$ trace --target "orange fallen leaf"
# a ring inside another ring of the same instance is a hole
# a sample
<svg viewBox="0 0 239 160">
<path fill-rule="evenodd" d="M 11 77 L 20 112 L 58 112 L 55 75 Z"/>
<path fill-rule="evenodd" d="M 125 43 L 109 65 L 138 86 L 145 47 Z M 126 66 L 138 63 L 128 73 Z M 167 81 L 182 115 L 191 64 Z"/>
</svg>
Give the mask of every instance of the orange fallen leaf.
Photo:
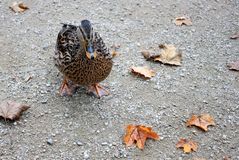
<svg viewBox="0 0 239 160">
<path fill-rule="evenodd" d="M 126 133 L 123 139 L 123 140 L 127 147 L 131 146 L 132 145 L 136 142 L 136 146 L 141 149 L 143 149 L 145 144 L 145 140 L 146 142 L 147 138 L 150 138 L 155 140 L 159 140 L 159 137 L 156 132 L 153 131 L 151 127 L 147 127 L 142 125 L 128 125 L 126 129 Z"/>
<path fill-rule="evenodd" d="M 23 111 L 25 111 L 30 108 L 29 106 L 22 104 L 11 101 L 7 101 L 0 104 L 0 117 L 4 117 L 2 118 L 7 119 L 14 120 L 19 119 L 20 116 Z"/>
<path fill-rule="evenodd" d="M 174 22 L 177 26 L 186 25 L 188 26 L 193 24 L 192 23 L 190 19 L 185 17 L 177 17 L 174 21 Z"/>
<path fill-rule="evenodd" d="M 208 114 L 203 114 L 198 116 L 196 115 L 192 115 L 192 116 L 186 123 L 187 126 L 191 126 L 193 125 L 198 127 L 204 130 L 205 131 L 209 130 L 206 128 L 210 125 L 215 125 L 215 123 L 213 117 L 212 117 Z"/>
<path fill-rule="evenodd" d="M 239 71 L 239 60 L 237 61 L 236 61 L 227 65 L 228 66 L 230 70 L 234 70 Z"/>
<path fill-rule="evenodd" d="M 186 153 L 190 153 L 192 151 L 196 151 L 198 147 L 197 143 L 195 141 L 189 140 L 182 138 L 181 138 L 176 145 L 176 148 L 183 148 L 185 154 Z"/>
<path fill-rule="evenodd" d="M 174 46 L 175 45 L 164 45 L 162 44 L 158 46 L 162 49 L 162 50 L 159 57 L 155 57 L 154 60 L 154 61 L 158 62 L 157 61 L 162 63 L 167 64 L 179 66 L 181 65 L 182 55 L 179 51 L 178 53 L 177 50 Z"/>
<path fill-rule="evenodd" d="M 20 12 L 18 13 L 23 12 L 28 9 L 29 9 L 27 5 L 26 5 L 22 2 L 13 2 L 11 6 L 9 8 L 13 10 L 15 12 Z"/>
<path fill-rule="evenodd" d="M 231 39 L 238 39 L 239 37 L 239 33 L 236 33 L 229 38 Z"/>
<path fill-rule="evenodd" d="M 153 70 L 148 68 L 147 66 L 139 67 L 132 66 L 131 68 L 131 72 L 135 74 L 138 74 L 144 76 L 146 78 L 150 78 L 155 76 L 156 74 L 154 70 L 153 72 Z"/>
</svg>

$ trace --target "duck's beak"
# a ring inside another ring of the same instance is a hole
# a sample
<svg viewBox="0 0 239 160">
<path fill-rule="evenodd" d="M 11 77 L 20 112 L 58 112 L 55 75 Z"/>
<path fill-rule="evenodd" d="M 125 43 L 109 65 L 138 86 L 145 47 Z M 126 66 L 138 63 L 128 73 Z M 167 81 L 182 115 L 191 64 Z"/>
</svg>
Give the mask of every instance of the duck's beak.
<svg viewBox="0 0 239 160">
<path fill-rule="evenodd" d="M 93 48 L 92 44 L 90 43 L 89 43 L 86 49 L 86 55 L 88 59 L 94 60 L 95 59 L 97 54 L 96 53 Z"/>
</svg>

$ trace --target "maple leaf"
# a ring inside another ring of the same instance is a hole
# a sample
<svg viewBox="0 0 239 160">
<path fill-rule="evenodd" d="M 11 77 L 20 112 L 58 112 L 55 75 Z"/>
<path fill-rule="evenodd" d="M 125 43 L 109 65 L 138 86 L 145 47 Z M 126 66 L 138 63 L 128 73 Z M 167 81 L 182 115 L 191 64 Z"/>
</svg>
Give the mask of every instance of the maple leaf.
<svg viewBox="0 0 239 160">
<path fill-rule="evenodd" d="M 153 70 L 148 68 L 147 66 L 139 67 L 132 66 L 131 68 L 131 72 L 137 74 L 144 76 L 146 78 L 150 78 L 155 76 L 156 74 L 154 70 L 153 72 Z"/>
<path fill-rule="evenodd" d="M 29 9 L 27 5 L 26 5 L 22 2 L 13 2 L 11 6 L 9 8 L 13 10 L 15 12 L 19 12 L 19 13 L 23 12 L 28 9 Z"/>
<path fill-rule="evenodd" d="M 237 61 L 236 61 L 227 65 L 228 66 L 230 70 L 234 70 L 239 71 L 239 60 Z"/>
<path fill-rule="evenodd" d="M 203 114 L 198 116 L 196 115 L 192 115 L 192 116 L 186 123 L 187 126 L 191 126 L 193 125 L 198 127 L 204 130 L 205 131 L 209 130 L 206 128 L 210 125 L 215 125 L 215 123 L 213 117 L 212 117 L 208 114 Z"/>
<path fill-rule="evenodd" d="M 22 104 L 11 101 L 7 101 L 0 104 L 0 117 L 4 117 L 2 118 L 7 119 L 14 120 L 19 119 L 20 116 L 23 111 L 25 111 L 30 108 L 29 106 Z"/>
<path fill-rule="evenodd" d="M 178 26 L 185 25 L 189 26 L 193 24 L 192 23 L 190 19 L 185 17 L 177 17 L 176 19 L 175 17 L 174 23 Z"/>
<path fill-rule="evenodd" d="M 131 146 L 132 145 L 136 142 L 136 146 L 141 149 L 143 149 L 145 144 L 145 140 L 146 142 L 147 138 L 150 138 L 156 140 L 160 139 L 156 132 L 153 131 L 151 127 L 147 127 L 142 125 L 128 125 L 126 128 L 126 134 L 123 139 L 123 140 L 127 147 Z"/>
<path fill-rule="evenodd" d="M 197 143 L 195 141 L 189 140 L 182 138 L 181 138 L 176 145 L 176 148 L 183 148 L 185 154 L 186 153 L 190 153 L 192 151 L 196 151 L 198 147 Z"/>
<path fill-rule="evenodd" d="M 175 45 L 164 45 L 162 44 L 158 46 L 162 49 L 163 49 L 158 57 L 156 57 L 155 56 L 154 61 L 158 62 L 157 61 L 162 63 L 167 64 L 179 66 L 181 65 L 182 55 L 181 53 L 177 52 L 175 47 L 173 46 Z"/>
<path fill-rule="evenodd" d="M 236 33 L 229 38 L 231 39 L 238 39 L 239 37 L 239 33 Z"/>
</svg>

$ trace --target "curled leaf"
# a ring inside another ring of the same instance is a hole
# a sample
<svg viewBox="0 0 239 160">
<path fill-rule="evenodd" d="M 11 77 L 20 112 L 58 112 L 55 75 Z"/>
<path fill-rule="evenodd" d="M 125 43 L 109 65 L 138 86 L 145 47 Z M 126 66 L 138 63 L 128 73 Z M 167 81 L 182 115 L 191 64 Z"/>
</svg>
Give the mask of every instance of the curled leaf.
<svg viewBox="0 0 239 160">
<path fill-rule="evenodd" d="M 27 5 L 26 5 L 22 2 L 13 2 L 13 3 L 9 8 L 13 10 L 15 12 L 19 12 L 20 13 L 25 11 L 25 10 L 29 9 Z"/>
<path fill-rule="evenodd" d="M 203 114 L 198 116 L 196 115 L 192 115 L 192 116 L 186 123 L 187 126 L 191 126 L 193 125 L 198 127 L 204 130 L 205 131 L 209 130 L 206 128 L 210 125 L 215 125 L 215 123 L 213 117 L 212 117 L 208 114 Z"/>
<path fill-rule="evenodd" d="M 126 133 L 123 139 L 123 140 L 127 147 L 131 146 L 132 145 L 136 142 L 136 146 L 141 149 L 143 149 L 145 144 L 145 140 L 146 142 L 147 138 L 150 138 L 156 140 L 160 139 L 156 132 L 153 131 L 151 127 L 147 127 L 142 125 L 128 125 L 126 129 Z"/>
<path fill-rule="evenodd" d="M 162 49 L 162 50 L 159 57 L 154 58 L 154 61 L 159 62 L 166 64 L 174 65 L 179 66 L 181 65 L 182 55 L 179 51 L 178 53 L 177 50 L 174 46 L 175 45 L 166 45 L 162 44 L 158 46 Z"/>
<path fill-rule="evenodd" d="M 198 147 L 197 143 L 195 141 L 189 140 L 182 138 L 181 138 L 176 145 L 176 148 L 183 148 L 184 153 L 190 153 L 192 151 L 196 151 Z"/>
<path fill-rule="evenodd" d="M 146 78 L 150 78 L 155 76 L 156 74 L 154 70 L 148 68 L 147 66 L 139 67 L 132 66 L 131 69 L 131 71 L 132 73 L 140 75 Z"/>
<path fill-rule="evenodd" d="M 0 104 L 0 117 L 4 117 L 2 118 L 7 119 L 14 120 L 19 119 L 20 116 L 23 111 L 25 111 L 30 108 L 29 106 L 22 104 L 11 101 L 7 101 Z"/>
<path fill-rule="evenodd" d="M 189 26 L 193 24 L 192 23 L 190 19 L 185 17 L 177 17 L 174 21 L 174 23 L 178 26 L 185 25 Z"/>
<path fill-rule="evenodd" d="M 154 62 L 154 59 L 160 57 L 160 55 L 153 55 L 148 51 L 143 51 L 141 52 L 145 59 L 148 60 L 153 60 Z"/>
</svg>

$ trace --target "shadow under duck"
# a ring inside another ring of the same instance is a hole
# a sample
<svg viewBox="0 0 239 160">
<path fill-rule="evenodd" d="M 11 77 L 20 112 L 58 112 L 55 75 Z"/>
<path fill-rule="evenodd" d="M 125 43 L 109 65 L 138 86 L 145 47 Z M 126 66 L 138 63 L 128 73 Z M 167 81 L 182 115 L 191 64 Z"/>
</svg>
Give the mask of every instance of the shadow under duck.
<svg viewBox="0 0 239 160">
<path fill-rule="evenodd" d="M 113 64 L 112 60 L 112 56 L 109 51 L 102 39 L 98 33 L 93 31 L 92 23 L 88 20 L 82 20 L 80 26 L 76 26 L 67 24 L 63 24 L 62 28 L 58 35 L 57 40 L 55 51 L 54 60 L 55 65 L 58 69 L 63 75 L 64 79 L 60 89 L 60 95 L 72 95 L 72 90 L 68 82 L 71 81 L 77 85 L 89 86 L 89 91 L 93 93 L 98 97 L 104 96 L 109 94 L 109 92 L 98 84 L 102 81 L 110 74 Z"/>
</svg>

